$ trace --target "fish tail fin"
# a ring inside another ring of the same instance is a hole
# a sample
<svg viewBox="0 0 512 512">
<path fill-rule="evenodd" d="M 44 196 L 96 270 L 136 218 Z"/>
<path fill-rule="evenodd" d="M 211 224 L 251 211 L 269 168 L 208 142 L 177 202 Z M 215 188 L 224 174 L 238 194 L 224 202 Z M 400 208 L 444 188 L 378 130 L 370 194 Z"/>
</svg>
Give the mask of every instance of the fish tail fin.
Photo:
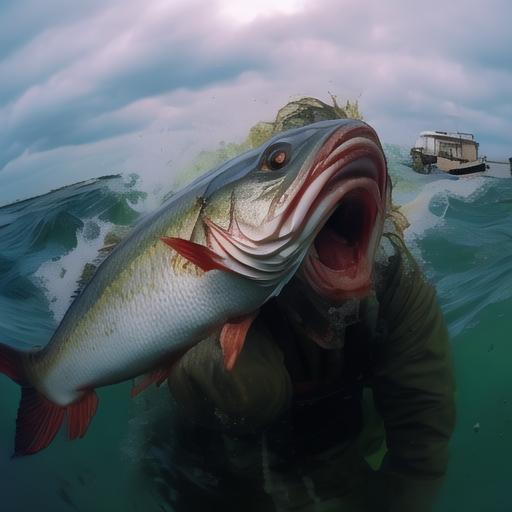
<svg viewBox="0 0 512 512">
<path fill-rule="evenodd" d="M 92 390 L 87 390 L 80 399 L 66 406 L 61 406 L 52 402 L 30 385 L 26 375 L 24 365 L 25 353 L 0 343 L 0 373 L 4 374 L 23 387 L 17 416 L 14 457 L 33 454 L 47 447 L 53 440 L 59 431 L 67 413 L 68 438 L 73 439 L 80 438 L 84 436 L 97 408 L 98 400 L 96 393 Z"/>
<path fill-rule="evenodd" d="M 22 386 L 22 391 L 16 423 L 15 451 L 14 456 L 35 453 L 49 444 L 55 436 L 62 422 L 63 413 L 35 390 L 30 384 L 26 376 L 24 361 L 26 353 L 0 343 L 0 373 L 5 375 L 18 384 Z"/>
<path fill-rule="evenodd" d="M 26 383 L 25 371 L 23 361 L 25 353 L 8 346 L 0 343 L 0 374 L 4 374 L 17 383 L 24 386 Z"/>
</svg>

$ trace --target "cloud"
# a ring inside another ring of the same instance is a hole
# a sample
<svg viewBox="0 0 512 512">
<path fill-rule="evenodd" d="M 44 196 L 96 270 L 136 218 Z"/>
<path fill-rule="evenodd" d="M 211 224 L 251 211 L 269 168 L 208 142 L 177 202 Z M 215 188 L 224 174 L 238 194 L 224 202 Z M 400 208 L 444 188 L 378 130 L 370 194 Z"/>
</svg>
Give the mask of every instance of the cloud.
<svg viewBox="0 0 512 512">
<path fill-rule="evenodd" d="M 209 1 L 120 0 L 85 2 L 72 8 L 63 0 L 50 0 L 43 11 L 35 0 L 3 2 L 0 8 L 0 77 L 0 108 L 0 185 L 6 176 L 20 176 L 29 168 L 37 172 L 34 162 L 51 157 L 59 169 L 86 149 L 101 148 L 105 164 L 98 158 L 93 169 L 73 163 L 67 178 L 99 173 L 112 164 L 108 152 L 130 155 L 115 161 L 133 168 L 149 156 L 142 146 L 133 143 L 141 137 L 150 148 L 165 143 L 159 133 L 172 133 L 175 139 L 197 147 L 240 136 L 256 121 L 272 118 L 276 109 L 291 98 L 307 94 L 327 99 L 329 90 L 344 98 L 359 98 L 363 112 L 385 141 L 411 145 L 422 129 L 443 129 L 475 132 L 484 151 L 487 143 L 500 158 L 510 154 L 512 65 L 509 49 L 512 45 L 512 36 L 506 24 L 512 9 L 504 0 L 452 2 L 433 0 L 414 9 L 404 0 L 382 2 L 367 0 L 306 0 L 263 11 L 230 14 L 227 0 Z M 150 159 L 162 175 L 169 171 L 170 148 L 160 160 Z M 173 153 L 192 149 L 183 142 Z M 41 173 L 41 188 L 52 173 Z"/>
<path fill-rule="evenodd" d="M 94 141 L 105 135 L 105 129 L 92 132 L 84 129 L 84 124 L 94 124 L 94 119 L 123 108 L 136 101 L 182 87 L 195 88 L 237 76 L 240 72 L 258 65 L 258 58 L 251 58 L 251 51 L 243 52 L 225 31 L 222 38 L 216 39 L 217 33 L 211 30 L 214 12 L 207 8 L 198 11 L 198 6 L 194 3 L 168 8 L 166 3 L 132 3 L 131 10 L 118 5 L 72 27 L 64 26 L 42 35 L 2 63 L 2 73 L 27 82 L 23 92 L 2 107 L 0 114 L 7 121 L 2 138 L 7 144 L 1 148 L 0 167 L 26 150 L 34 151 L 51 149 L 63 144 L 76 144 Z M 32 61 L 29 54 L 37 54 L 45 40 L 50 40 L 52 48 L 63 47 L 62 53 L 36 65 L 29 65 L 29 70 L 24 73 L 19 70 L 22 61 Z M 194 19 L 194 23 L 184 31 L 182 19 Z M 126 123 L 125 132 L 133 129 L 135 123 Z M 98 33 L 98 37 L 91 38 L 90 30 Z M 73 49 L 65 46 L 68 39 Z M 118 124 L 113 135 L 122 128 Z"/>
<path fill-rule="evenodd" d="M 0 7 L 0 60 L 11 54 L 41 34 L 57 27 L 66 25 L 89 15 L 105 3 L 100 0 L 89 0 L 85 2 L 75 3 L 58 0 L 45 0 L 44 7 L 39 0 L 2 0 Z"/>
</svg>

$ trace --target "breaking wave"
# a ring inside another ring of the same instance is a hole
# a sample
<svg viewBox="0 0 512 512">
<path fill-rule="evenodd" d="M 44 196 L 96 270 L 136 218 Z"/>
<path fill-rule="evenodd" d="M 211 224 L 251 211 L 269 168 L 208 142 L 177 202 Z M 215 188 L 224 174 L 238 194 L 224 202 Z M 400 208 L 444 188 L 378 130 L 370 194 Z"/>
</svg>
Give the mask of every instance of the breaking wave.
<svg viewBox="0 0 512 512">
<path fill-rule="evenodd" d="M 133 224 L 140 216 L 160 203 L 162 195 L 141 192 L 136 176 L 125 177 L 117 175 L 82 182 L 0 208 L 0 332 L 2 341 L 21 347 L 46 344 L 68 306 L 85 264 L 94 261 L 108 233 Z M 435 284 L 455 345 L 469 343 L 472 330 L 479 324 L 482 314 L 491 307 L 501 316 L 510 315 L 510 301 L 512 294 L 512 180 L 486 177 L 464 178 L 459 179 L 438 174 L 418 175 L 411 170 L 406 149 L 388 144 L 385 148 L 394 188 L 394 201 L 408 217 L 411 225 L 405 233 L 407 241 L 422 263 L 428 276 Z M 77 502 L 94 504 L 88 494 L 96 494 L 96 502 L 110 503 L 110 510 L 125 510 L 116 491 L 124 475 L 122 455 L 116 444 L 127 442 L 126 424 L 131 421 L 125 403 L 126 389 L 117 386 L 103 390 L 102 399 L 110 408 L 102 418 L 101 408 L 87 439 L 61 448 L 52 447 L 52 454 L 60 460 L 50 476 L 40 475 L 37 462 L 49 456 L 44 452 L 39 458 L 22 460 L 16 465 L 7 467 L 10 442 L 13 436 L 11 426 L 0 425 L 0 472 L 18 474 L 12 482 L 52 481 L 52 497 L 47 497 L 54 511 L 67 510 Z M 2 417 L 14 417 L 17 399 L 16 386 L 5 379 L 0 379 Z M 24 492 L 21 488 L 7 490 L 6 501 Z M 95 436 L 95 432 L 113 432 L 102 442 Z M 105 465 L 98 456 L 101 451 L 112 458 Z M 38 505 L 38 492 L 34 492 L 33 507 Z M 79 486 L 87 480 L 90 492 Z M 504 357 L 512 358 L 510 347 Z M 32 498 L 25 497 L 27 507 Z M 81 469 L 77 474 L 76 459 Z M 110 479 L 112 486 L 102 483 Z"/>
</svg>

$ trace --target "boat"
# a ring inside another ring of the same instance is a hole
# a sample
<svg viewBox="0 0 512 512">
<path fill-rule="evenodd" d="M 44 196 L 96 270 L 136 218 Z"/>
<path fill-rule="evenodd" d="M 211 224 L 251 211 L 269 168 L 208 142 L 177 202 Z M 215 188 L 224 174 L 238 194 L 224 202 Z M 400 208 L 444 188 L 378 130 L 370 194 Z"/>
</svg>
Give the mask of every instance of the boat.
<svg viewBox="0 0 512 512">
<path fill-rule="evenodd" d="M 485 157 L 478 158 L 478 145 L 473 134 L 460 132 L 430 131 L 422 131 L 410 152 L 412 160 L 412 166 L 414 170 L 421 173 L 442 172 L 457 176 L 484 172 L 488 167 Z"/>
</svg>

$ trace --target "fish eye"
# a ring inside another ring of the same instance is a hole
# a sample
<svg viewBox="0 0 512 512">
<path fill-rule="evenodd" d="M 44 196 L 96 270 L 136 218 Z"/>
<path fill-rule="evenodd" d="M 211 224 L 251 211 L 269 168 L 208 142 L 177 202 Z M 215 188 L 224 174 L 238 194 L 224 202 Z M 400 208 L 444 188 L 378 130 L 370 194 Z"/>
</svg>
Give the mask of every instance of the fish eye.
<svg viewBox="0 0 512 512">
<path fill-rule="evenodd" d="M 278 147 L 272 148 L 267 152 L 267 156 L 263 161 L 261 167 L 261 171 L 273 171 L 278 170 L 284 167 L 289 161 L 290 151 L 288 147 L 284 145 L 279 145 Z"/>
</svg>

